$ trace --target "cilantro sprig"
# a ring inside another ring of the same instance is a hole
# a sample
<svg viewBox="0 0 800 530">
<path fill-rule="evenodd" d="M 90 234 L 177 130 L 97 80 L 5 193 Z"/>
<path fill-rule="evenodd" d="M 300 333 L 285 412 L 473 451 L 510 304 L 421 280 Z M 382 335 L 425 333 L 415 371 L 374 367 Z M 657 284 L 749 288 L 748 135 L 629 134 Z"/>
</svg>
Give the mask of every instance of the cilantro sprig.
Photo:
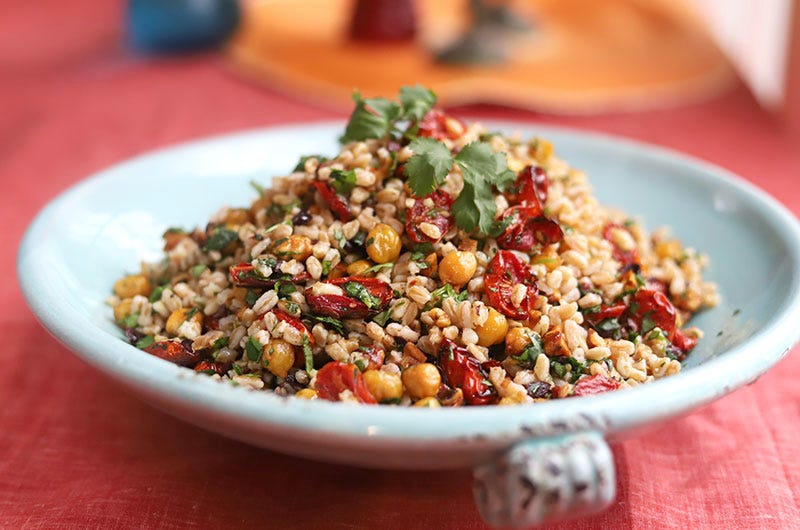
<svg viewBox="0 0 800 530">
<path fill-rule="evenodd" d="M 436 102 L 436 94 L 419 84 L 411 87 L 407 86 L 401 87 L 398 102 L 392 101 L 385 98 L 363 98 L 359 92 L 355 92 L 353 96 L 355 107 L 350 117 L 344 133 L 340 139 L 342 143 L 372 139 L 379 139 L 388 136 L 399 137 L 416 134 L 416 123 L 423 118 Z M 408 124 L 407 128 L 402 126 Z"/>
</svg>

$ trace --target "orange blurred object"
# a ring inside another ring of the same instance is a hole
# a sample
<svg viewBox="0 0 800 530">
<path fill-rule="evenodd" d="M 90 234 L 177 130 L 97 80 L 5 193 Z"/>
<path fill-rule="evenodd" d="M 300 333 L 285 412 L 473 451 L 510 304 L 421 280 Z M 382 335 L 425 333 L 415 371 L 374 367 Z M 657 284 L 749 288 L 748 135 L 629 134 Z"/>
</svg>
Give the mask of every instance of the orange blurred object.
<svg viewBox="0 0 800 530">
<path fill-rule="evenodd" d="M 236 70 L 293 94 L 298 94 L 335 108 L 348 109 L 354 87 L 368 96 L 394 94 L 401 85 L 419 82 L 436 90 L 443 105 L 486 102 L 561 113 L 583 113 L 665 106 L 707 97 L 729 87 L 734 77 L 731 66 L 684 4 L 667 0 L 608 0 L 588 7 L 584 0 L 542 0 L 507 3 L 514 13 L 533 27 L 533 31 L 503 34 L 506 61 L 492 65 L 448 65 L 435 62 L 435 52 L 455 42 L 472 24 L 467 0 L 416 1 L 417 38 L 413 40 L 373 42 L 349 38 L 354 2 L 346 0 L 252 0 L 243 3 L 243 23 L 227 48 Z"/>
</svg>

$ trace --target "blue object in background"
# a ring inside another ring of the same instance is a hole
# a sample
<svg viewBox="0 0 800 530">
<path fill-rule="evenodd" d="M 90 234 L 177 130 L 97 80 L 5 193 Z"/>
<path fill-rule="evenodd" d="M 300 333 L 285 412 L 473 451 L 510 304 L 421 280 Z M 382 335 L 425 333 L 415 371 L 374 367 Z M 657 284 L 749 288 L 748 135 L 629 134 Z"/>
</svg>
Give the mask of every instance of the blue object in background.
<svg viewBox="0 0 800 530">
<path fill-rule="evenodd" d="M 130 44 L 138 50 L 149 52 L 177 52 L 209 47 L 219 44 L 234 30 L 239 21 L 240 10 L 236 0 L 128 0 L 127 25 Z"/>
</svg>

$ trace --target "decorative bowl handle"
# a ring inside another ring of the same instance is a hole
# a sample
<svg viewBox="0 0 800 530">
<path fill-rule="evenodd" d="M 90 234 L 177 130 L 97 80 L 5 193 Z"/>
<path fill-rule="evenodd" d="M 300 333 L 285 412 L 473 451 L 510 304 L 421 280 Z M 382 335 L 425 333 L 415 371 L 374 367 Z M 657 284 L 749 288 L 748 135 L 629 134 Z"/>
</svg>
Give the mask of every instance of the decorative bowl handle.
<svg viewBox="0 0 800 530">
<path fill-rule="evenodd" d="M 591 432 L 525 440 L 516 444 L 492 461 L 474 468 L 474 496 L 481 516 L 489 525 L 522 528 L 598 512 L 609 506 L 615 497 L 615 471 L 612 454 L 601 433 Z"/>
</svg>

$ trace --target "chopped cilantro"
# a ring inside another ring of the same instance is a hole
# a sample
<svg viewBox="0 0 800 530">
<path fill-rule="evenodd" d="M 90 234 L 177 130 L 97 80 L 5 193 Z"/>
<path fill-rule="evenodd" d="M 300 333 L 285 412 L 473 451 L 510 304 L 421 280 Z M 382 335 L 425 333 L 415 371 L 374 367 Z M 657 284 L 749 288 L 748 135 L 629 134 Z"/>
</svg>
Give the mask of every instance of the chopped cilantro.
<svg viewBox="0 0 800 530">
<path fill-rule="evenodd" d="M 588 307 L 581 310 L 583 314 L 595 314 L 600 312 L 602 307 L 599 303 L 598 305 Z"/>
<path fill-rule="evenodd" d="M 245 350 L 248 360 L 253 361 L 258 361 L 262 354 L 263 348 L 262 344 L 254 337 L 250 336 L 245 344 Z"/>
<path fill-rule="evenodd" d="M 528 369 L 533 368 L 537 358 L 540 354 L 544 353 L 542 339 L 538 333 L 534 332 L 530 332 L 529 335 L 531 341 L 518 356 L 511 356 L 521 367 Z"/>
<path fill-rule="evenodd" d="M 194 278 L 199 278 L 203 271 L 207 270 L 208 268 L 206 265 L 202 264 L 198 264 L 190 268 L 191 272 L 191 273 Z"/>
<path fill-rule="evenodd" d="M 344 250 L 345 246 L 347 243 L 347 239 L 345 238 L 341 229 L 335 229 L 333 234 L 338 246 L 339 250 Z"/>
<path fill-rule="evenodd" d="M 360 301 L 365 304 L 367 308 L 372 309 L 380 306 L 382 300 L 372 295 L 366 287 L 360 283 L 353 281 L 342 284 L 342 289 L 350 296 Z"/>
<path fill-rule="evenodd" d="M 469 294 L 467 290 L 459 293 L 449 284 L 445 284 L 445 285 L 437 289 L 432 292 L 430 301 L 425 305 L 424 310 L 426 311 L 436 307 L 441 307 L 441 303 L 447 298 L 453 298 L 458 302 L 465 301 Z"/>
<path fill-rule="evenodd" d="M 357 366 L 359 370 L 359 371 L 364 372 L 367 368 L 367 364 L 362 360 L 364 359 L 356 359 L 353 364 Z"/>
<path fill-rule="evenodd" d="M 245 301 L 248 306 L 252 307 L 256 302 L 259 298 L 259 294 L 256 292 L 250 289 L 248 289 L 245 295 Z"/>
<path fill-rule="evenodd" d="M 218 227 L 213 230 L 211 235 L 203 246 L 203 251 L 222 250 L 232 243 L 238 240 L 238 233 L 225 227 Z"/>
<path fill-rule="evenodd" d="M 135 345 L 138 348 L 142 349 L 147 347 L 154 343 L 155 341 L 154 337 L 152 335 L 148 335 L 144 337 L 143 337 L 136 342 Z"/>
<path fill-rule="evenodd" d="M 564 364 L 560 362 L 555 360 L 551 360 L 550 366 L 551 370 L 555 373 L 556 376 L 563 379 L 566 373 L 566 368 Z"/>
<path fill-rule="evenodd" d="M 331 317 L 326 316 L 314 315 L 309 314 L 308 317 L 324 325 L 328 325 L 336 330 L 339 334 L 344 336 L 344 325 L 342 321 Z"/>
<path fill-rule="evenodd" d="M 138 323 L 139 312 L 133 313 L 128 315 L 120 320 L 120 324 L 122 324 L 126 328 L 131 328 L 136 326 Z"/>
<path fill-rule="evenodd" d="M 613 333 L 620 330 L 620 324 L 617 319 L 613 318 L 608 318 L 599 322 L 595 327 L 596 331 L 601 331 L 607 333 Z"/>
<path fill-rule="evenodd" d="M 356 184 L 356 176 L 354 170 L 343 170 L 333 169 L 331 172 L 331 183 L 333 187 L 339 194 L 346 195 L 350 193 Z"/>
<path fill-rule="evenodd" d="M 305 364 L 305 369 L 307 373 L 312 377 L 315 372 L 313 362 L 313 352 L 308 337 L 305 333 L 303 336 L 303 348 Z"/>
<path fill-rule="evenodd" d="M 414 86 L 402 86 L 399 93 L 399 98 L 401 105 L 401 118 L 405 120 L 414 121 L 421 121 L 435 103 L 437 99 L 436 93 L 419 84 L 418 84 Z"/>
<path fill-rule="evenodd" d="M 373 138 L 382 138 L 388 135 L 412 137 L 416 134 L 416 127 L 415 123 L 423 118 L 436 102 L 436 94 L 418 84 L 412 87 L 402 87 L 399 96 L 399 103 L 383 98 L 370 98 L 364 99 L 357 91 L 353 96 L 355 107 L 350 117 L 344 135 L 339 139 L 343 143 L 354 141 L 361 141 Z M 404 130 L 400 126 L 399 121 L 412 122 L 412 127 Z"/>
<path fill-rule="evenodd" d="M 423 197 L 431 193 L 443 182 L 453 165 L 453 158 L 449 150 L 444 143 L 432 138 L 420 137 L 411 142 L 409 146 L 413 154 L 406 164 L 404 169 L 409 185 L 417 197 Z"/>
<path fill-rule="evenodd" d="M 370 267 L 361 272 L 361 274 L 366 274 L 374 272 L 378 272 L 381 270 L 394 267 L 394 262 L 387 262 L 389 263 L 378 264 Z"/>
<path fill-rule="evenodd" d="M 643 336 L 648 334 L 651 331 L 656 328 L 656 323 L 651 319 L 649 314 L 646 314 L 643 319 L 641 329 L 640 331 Z"/>
<path fill-rule="evenodd" d="M 227 346 L 229 342 L 229 338 L 224 336 L 218 339 L 214 342 L 212 347 L 216 350 L 218 350 L 222 348 Z"/>
<path fill-rule="evenodd" d="M 298 289 L 295 284 L 289 281 L 275 281 L 274 289 L 280 298 L 288 297 Z"/>
<path fill-rule="evenodd" d="M 385 326 L 390 318 L 390 313 L 389 309 L 388 309 L 374 316 L 372 320 L 381 326 Z"/>
<path fill-rule="evenodd" d="M 322 273 L 323 275 L 327 275 L 329 274 L 331 270 L 332 264 L 331 260 L 323 260 L 321 266 L 322 264 Z"/>
<path fill-rule="evenodd" d="M 154 303 L 160 300 L 163 292 L 165 288 L 164 286 L 157 286 L 151 293 L 149 297 L 149 301 L 150 303 Z"/>
</svg>

